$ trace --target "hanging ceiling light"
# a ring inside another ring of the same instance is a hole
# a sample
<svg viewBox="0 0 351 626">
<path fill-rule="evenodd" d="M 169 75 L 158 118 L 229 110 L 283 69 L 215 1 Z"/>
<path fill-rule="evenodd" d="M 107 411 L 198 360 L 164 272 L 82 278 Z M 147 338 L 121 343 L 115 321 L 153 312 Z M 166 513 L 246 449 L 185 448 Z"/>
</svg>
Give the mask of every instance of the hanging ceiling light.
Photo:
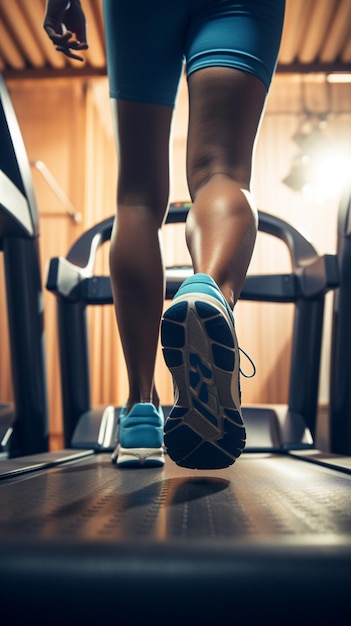
<svg viewBox="0 0 351 626">
<path fill-rule="evenodd" d="M 299 124 L 298 128 L 292 138 L 297 145 L 299 149 L 293 160 L 290 171 L 282 182 L 295 191 L 301 191 L 305 185 L 310 182 L 311 174 L 311 167 L 316 156 L 323 147 L 326 140 L 325 135 L 325 130 L 327 126 L 327 122 L 325 118 L 316 118 L 309 113 L 306 113 L 304 118 Z"/>
<path fill-rule="evenodd" d="M 328 133 L 328 121 L 325 115 L 315 115 L 307 113 L 292 138 L 298 147 L 298 151 L 294 158 L 289 172 L 282 182 L 294 191 L 303 191 L 308 188 L 314 188 L 319 197 L 324 196 L 337 196 L 350 177 L 351 169 L 351 155 L 349 150 L 333 141 Z"/>
</svg>

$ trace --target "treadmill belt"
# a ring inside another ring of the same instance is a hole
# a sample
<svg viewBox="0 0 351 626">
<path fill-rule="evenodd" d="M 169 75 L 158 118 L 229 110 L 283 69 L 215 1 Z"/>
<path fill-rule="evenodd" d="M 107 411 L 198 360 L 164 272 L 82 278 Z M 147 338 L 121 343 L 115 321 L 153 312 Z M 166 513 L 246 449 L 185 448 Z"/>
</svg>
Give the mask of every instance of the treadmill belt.
<svg viewBox="0 0 351 626">
<path fill-rule="evenodd" d="M 275 623 L 290 624 L 320 615 L 319 624 L 335 619 L 348 601 L 351 576 L 351 475 L 279 454 L 244 454 L 231 469 L 216 471 L 193 471 L 178 467 L 167 458 L 165 469 L 117 469 L 105 453 L 79 461 L 3 481 L 0 485 L 0 588 L 18 616 L 29 606 L 38 618 L 54 604 L 57 621 L 64 620 L 68 602 L 74 618 L 110 618 L 127 611 L 130 621 L 144 619 L 145 611 L 170 610 L 174 618 L 186 624 L 192 614 L 203 624 L 226 616 L 226 623 L 254 623 L 265 616 Z M 17 593 L 25 600 L 22 605 L 16 602 Z"/>
<path fill-rule="evenodd" d="M 88 458 L 82 462 L 28 476 L 19 481 L 1 486 L 1 502 L 0 519 L 1 537 L 13 537 L 63 540 L 134 541 L 145 540 L 175 542 L 182 540 L 205 540 L 214 544 L 220 541 L 256 540 L 266 538 L 277 541 L 290 537 L 310 536 L 324 538 L 326 533 L 351 534 L 351 477 L 280 455 L 245 455 L 231 468 L 218 471 L 194 471 L 180 468 L 167 459 L 167 469 L 117 469 L 106 454 Z"/>
</svg>

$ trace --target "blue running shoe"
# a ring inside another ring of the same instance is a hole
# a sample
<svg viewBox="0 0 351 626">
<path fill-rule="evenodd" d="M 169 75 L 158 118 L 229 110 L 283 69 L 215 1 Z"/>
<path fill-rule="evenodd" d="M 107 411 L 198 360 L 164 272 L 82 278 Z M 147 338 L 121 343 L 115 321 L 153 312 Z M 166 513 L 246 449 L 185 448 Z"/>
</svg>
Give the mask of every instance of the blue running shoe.
<svg viewBox="0 0 351 626">
<path fill-rule="evenodd" d="M 239 379 L 240 368 L 238 344 L 235 331 L 233 314 L 221 291 L 211 277 L 205 274 L 195 274 L 184 281 L 174 298 L 171 305 L 163 316 L 161 328 L 161 341 L 165 361 L 173 376 L 175 392 L 175 403 L 166 421 L 164 442 L 168 454 L 178 465 L 194 469 L 218 469 L 230 466 L 240 455 L 245 447 L 246 435 L 241 413 L 240 403 L 241 399 Z"/>
<path fill-rule="evenodd" d="M 164 419 L 163 411 L 160 406 L 158 410 L 152 403 L 136 403 L 128 413 L 126 413 L 126 406 L 122 407 L 119 418 L 119 425 L 118 444 L 112 455 L 112 461 L 116 462 L 117 466 L 132 467 L 159 467 L 164 465 L 163 429 Z"/>
</svg>

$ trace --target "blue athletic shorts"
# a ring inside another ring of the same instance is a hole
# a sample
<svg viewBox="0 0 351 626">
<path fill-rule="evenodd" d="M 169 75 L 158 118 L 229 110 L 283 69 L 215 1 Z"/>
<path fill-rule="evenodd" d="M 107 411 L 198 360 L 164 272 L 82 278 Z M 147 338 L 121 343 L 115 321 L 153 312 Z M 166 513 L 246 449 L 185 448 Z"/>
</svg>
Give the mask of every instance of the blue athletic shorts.
<svg viewBox="0 0 351 626">
<path fill-rule="evenodd" d="M 188 76 L 201 68 L 218 66 L 235 68 L 252 74 L 262 80 L 268 90 L 276 66 L 284 18 L 285 0 L 244 0 L 240 2 L 231 0 L 104 0 L 104 15 L 107 61 L 111 97 L 120 99 L 174 106 L 184 62 Z"/>
</svg>

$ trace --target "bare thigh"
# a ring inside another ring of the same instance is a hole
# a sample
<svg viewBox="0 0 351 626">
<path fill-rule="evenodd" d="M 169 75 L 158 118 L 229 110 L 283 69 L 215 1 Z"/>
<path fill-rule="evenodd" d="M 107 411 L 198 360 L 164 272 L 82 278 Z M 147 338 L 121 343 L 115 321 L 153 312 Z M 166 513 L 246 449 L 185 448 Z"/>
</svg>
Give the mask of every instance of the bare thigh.
<svg viewBox="0 0 351 626">
<path fill-rule="evenodd" d="M 146 207 L 153 213 L 157 222 L 161 224 L 167 207 L 169 190 L 169 139 L 173 108 L 165 105 L 150 104 L 121 100 L 114 100 L 112 106 L 116 121 L 119 169 L 118 176 L 118 205 Z"/>
<path fill-rule="evenodd" d="M 187 172 L 189 188 L 192 199 L 195 199 L 197 192 L 214 174 L 221 174 L 233 179 L 244 189 L 249 189 L 254 145 L 267 93 L 265 85 L 256 76 L 232 68 L 212 67 L 202 69 L 190 75 L 188 80 L 189 88 L 189 123 L 187 153 Z"/>
</svg>

